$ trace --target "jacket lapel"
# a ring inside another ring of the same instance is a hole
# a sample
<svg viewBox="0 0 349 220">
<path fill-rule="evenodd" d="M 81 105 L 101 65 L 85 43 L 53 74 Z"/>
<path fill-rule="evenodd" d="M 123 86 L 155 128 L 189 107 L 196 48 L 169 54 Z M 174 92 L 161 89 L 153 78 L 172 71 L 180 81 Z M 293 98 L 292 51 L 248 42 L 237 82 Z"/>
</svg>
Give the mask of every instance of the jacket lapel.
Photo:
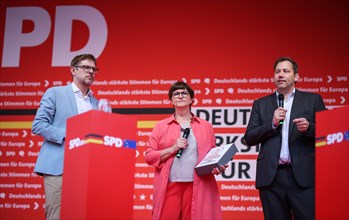
<svg viewBox="0 0 349 220">
<path fill-rule="evenodd" d="M 93 110 L 97 110 L 98 108 L 98 101 L 92 94 L 90 97 L 92 108 Z"/>
<path fill-rule="evenodd" d="M 275 110 L 279 107 L 278 100 L 276 94 L 276 92 L 274 92 L 274 93 L 270 95 L 268 102 L 268 107 L 269 105 L 270 110 L 269 110 L 271 115 L 273 115 Z M 282 131 L 282 126 L 278 126 L 277 130 L 279 134 L 280 136 Z M 272 117 L 273 119 L 273 116 Z"/>
<path fill-rule="evenodd" d="M 70 84 L 66 86 L 66 92 L 69 102 L 68 100 L 70 108 L 74 115 L 77 115 L 78 113 L 77 105 L 76 102 L 73 89 L 71 84 Z"/>
<path fill-rule="evenodd" d="M 278 107 L 278 102 L 276 94 L 276 92 L 274 92 L 270 97 L 269 101 L 269 105 L 272 109 L 271 110 L 273 114 L 274 112 Z"/>
<path fill-rule="evenodd" d="M 295 94 L 294 99 L 292 104 L 289 127 L 289 137 L 290 137 L 292 132 L 295 127 L 295 124 L 291 121 L 296 118 L 299 113 L 301 109 L 302 104 L 302 93 L 297 90 L 295 90 Z"/>
</svg>

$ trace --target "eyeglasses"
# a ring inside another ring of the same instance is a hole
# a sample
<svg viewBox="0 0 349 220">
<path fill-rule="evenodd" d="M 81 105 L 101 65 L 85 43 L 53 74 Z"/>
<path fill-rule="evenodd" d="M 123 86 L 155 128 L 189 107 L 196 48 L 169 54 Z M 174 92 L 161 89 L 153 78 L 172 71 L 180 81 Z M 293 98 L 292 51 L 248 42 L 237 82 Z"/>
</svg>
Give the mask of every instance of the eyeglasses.
<svg viewBox="0 0 349 220">
<path fill-rule="evenodd" d="M 82 65 L 78 66 L 74 66 L 75 68 L 79 68 L 83 69 L 86 73 L 88 73 L 92 70 L 93 73 L 97 73 L 99 70 L 99 68 L 90 66 L 88 65 Z"/>
<path fill-rule="evenodd" d="M 171 95 L 174 96 L 172 97 L 179 98 L 179 97 L 181 94 L 183 98 L 185 98 L 189 95 L 188 92 L 175 92 Z"/>
</svg>

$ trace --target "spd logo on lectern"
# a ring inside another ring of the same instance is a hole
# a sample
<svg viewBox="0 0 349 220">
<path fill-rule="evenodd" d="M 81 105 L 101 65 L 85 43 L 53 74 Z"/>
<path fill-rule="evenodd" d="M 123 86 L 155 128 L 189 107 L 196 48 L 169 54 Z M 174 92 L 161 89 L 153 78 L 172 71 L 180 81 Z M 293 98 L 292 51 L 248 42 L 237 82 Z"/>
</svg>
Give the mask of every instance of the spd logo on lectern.
<svg viewBox="0 0 349 220">
<path fill-rule="evenodd" d="M 134 140 L 123 139 L 118 137 L 109 136 L 107 135 L 103 136 L 98 134 L 91 134 L 93 133 L 85 135 L 84 139 L 80 139 L 79 137 L 71 139 L 69 142 L 69 150 L 71 150 L 75 148 L 83 146 L 83 145 L 91 143 L 98 144 L 110 147 L 123 148 L 121 147 L 127 148 L 136 149 L 136 141 Z"/>
<path fill-rule="evenodd" d="M 344 141 L 348 141 L 349 137 L 349 131 L 345 131 L 343 132 L 337 132 L 329 134 L 325 136 L 323 136 L 316 138 L 316 147 L 326 146 L 327 145 L 331 145 L 337 143 L 337 144 L 342 142 Z"/>
</svg>

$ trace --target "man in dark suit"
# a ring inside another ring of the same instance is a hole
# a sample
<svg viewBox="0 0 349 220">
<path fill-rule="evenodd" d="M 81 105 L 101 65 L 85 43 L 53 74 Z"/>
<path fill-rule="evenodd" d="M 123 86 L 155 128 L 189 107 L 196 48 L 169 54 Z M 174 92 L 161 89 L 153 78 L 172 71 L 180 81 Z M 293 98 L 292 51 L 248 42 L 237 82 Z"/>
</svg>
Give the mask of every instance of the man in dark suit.
<svg viewBox="0 0 349 220">
<path fill-rule="evenodd" d="M 276 92 L 270 95 L 260 98 L 254 102 L 249 122 L 244 138 L 247 144 L 251 146 L 261 144 L 260 150 L 257 161 L 256 188 L 259 189 L 265 219 L 286 220 L 297 219 L 315 219 L 315 113 L 325 109 L 324 103 L 320 95 L 301 91 L 295 89 L 295 84 L 299 80 L 298 67 L 297 63 L 292 59 L 288 57 L 279 57 L 274 64 L 274 82 L 276 86 Z"/>
</svg>

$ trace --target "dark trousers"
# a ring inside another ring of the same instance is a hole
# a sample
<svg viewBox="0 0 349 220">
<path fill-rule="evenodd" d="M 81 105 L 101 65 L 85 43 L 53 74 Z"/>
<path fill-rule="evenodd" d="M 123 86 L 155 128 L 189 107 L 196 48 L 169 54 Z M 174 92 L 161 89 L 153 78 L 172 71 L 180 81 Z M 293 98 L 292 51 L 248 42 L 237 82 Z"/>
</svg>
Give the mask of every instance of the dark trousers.
<svg viewBox="0 0 349 220">
<path fill-rule="evenodd" d="M 278 168 L 275 178 L 273 182 L 270 186 L 261 188 L 260 187 L 259 192 L 263 208 L 264 216 L 265 220 L 315 220 L 315 189 L 312 187 L 308 188 L 300 187 L 297 183 L 293 174 L 291 167 L 284 167 L 282 168 Z"/>
</svg>

